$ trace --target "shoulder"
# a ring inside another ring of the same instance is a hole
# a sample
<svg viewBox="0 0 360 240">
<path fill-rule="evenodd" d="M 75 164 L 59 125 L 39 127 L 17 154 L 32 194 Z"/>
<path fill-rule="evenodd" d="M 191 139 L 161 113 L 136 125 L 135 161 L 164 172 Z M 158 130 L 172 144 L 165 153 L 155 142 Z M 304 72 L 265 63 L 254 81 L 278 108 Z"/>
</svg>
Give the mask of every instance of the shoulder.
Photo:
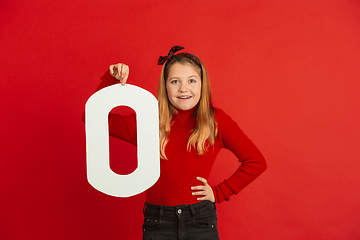
<svg viewBox="0 0 360 240">
<path fill-rule="evenodd" d="M 242 131 L 237 123 L 226 113 L 222 109 L 216 108 L 214 108 L 214 118 L 216 122 L 218 131 L 218 136 L 221 141 L 225 141 L 229 136 L 239 135 Z"/>
<path fill-rule="evenodd" d="M 215 120 L 218 124 L 222 124 L 226 123 L 225 124 L 230 122 L 234 122 L 234 120 L 226 113 L 225 112 L 225 111 L 219 108 L 214 108 L 214 116 Z"/>
</svg>

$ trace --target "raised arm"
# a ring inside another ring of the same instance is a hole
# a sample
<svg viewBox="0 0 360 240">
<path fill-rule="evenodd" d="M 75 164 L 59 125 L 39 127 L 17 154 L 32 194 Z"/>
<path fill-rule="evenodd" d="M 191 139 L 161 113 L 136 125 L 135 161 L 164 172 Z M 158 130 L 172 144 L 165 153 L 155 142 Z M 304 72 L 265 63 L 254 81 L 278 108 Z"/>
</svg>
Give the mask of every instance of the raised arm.
<svg viewBox="0 0 360 240">
<path fill-rule="evenodd" d="M 109 132 L 110 136 L 118 138 L 131 143 L 131 144 L 136 145 L 137 141 L 136 136 L 136 118 L 135 114 L 127 115 L 121 115 L 109 113 Z M 129 75 L 129 67 L 125 64 L 121 63 L 117 63 L 109 66 L 109 68 L 101 79 L 102 80 L 96 89 L 95 93 L 96 92 L 103 88 L 107 87 L 114 84 L 120 83 L 125 86 Z M 82 115 L 82 121 L 85 122 L 85 110 Z"/>
</svg>

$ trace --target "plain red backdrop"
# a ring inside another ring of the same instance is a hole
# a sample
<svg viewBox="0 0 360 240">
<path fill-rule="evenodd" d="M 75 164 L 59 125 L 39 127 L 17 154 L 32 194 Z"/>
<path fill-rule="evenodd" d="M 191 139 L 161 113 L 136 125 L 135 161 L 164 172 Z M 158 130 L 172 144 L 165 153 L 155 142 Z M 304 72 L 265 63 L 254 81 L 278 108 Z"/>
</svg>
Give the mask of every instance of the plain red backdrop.
<svg viewBox="0 0 360 240">
<path fill-rule="evenodd" d="M 155 64 L 159 55 L 165 55 L 172 45 L 181 45 L 201 58 L 209 71 L 215 105 L 223 109 L 234 118 L 265 155 L 269 166 L 267 171 L 238 195 L 218 205 L 220 239 L 285 239 L 333 239 L 360 239 L 360 151 L 359 98 L 360 82 L 360 2 L 355 0 L 316 0 L 288 1 L 284 0 L 202 1 L 150 1 L 18 0 L 0 2 L 0 80 L 1 143 L 0 194 L 0 239 L 141 239 L 143 194 L 125 199 L 111 197 L 97 191 L 88 184 L 86 177 L 84 124 L 79 120 L 87 98 L 92 94 L 108 64 L 126 62 L 131 68 L 129 82 L 155 93 L 161 68 Z M 209 183 L 216 184 L 231 174 L 239 164 L 231 153 L 223 151 L 217 159 Z M 118 164 L 115 157 L 111 159 L 114 170 L 133 166 L 136 150 L 120 142 L 112 141 L 113 153 L 129 156 L 130 165 Z"/>
</svg>

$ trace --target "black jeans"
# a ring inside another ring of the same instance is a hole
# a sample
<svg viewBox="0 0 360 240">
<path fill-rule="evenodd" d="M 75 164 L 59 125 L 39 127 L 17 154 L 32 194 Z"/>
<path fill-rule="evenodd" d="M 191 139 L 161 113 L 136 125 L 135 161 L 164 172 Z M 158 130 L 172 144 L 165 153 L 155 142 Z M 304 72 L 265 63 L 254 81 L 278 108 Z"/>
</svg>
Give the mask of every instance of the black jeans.
<svg viewBox="0 0 360 240">
<path fill-rule="evenodd" d="M 203 201 L 198 203 L 189 205 L 169 206 L 154 205 L 145 202 L 144 209 L 143 238 L 143 240 L 219 240 L 217 225 L 217 217 L 215 204 L 209 201 Z"/>
</svg>

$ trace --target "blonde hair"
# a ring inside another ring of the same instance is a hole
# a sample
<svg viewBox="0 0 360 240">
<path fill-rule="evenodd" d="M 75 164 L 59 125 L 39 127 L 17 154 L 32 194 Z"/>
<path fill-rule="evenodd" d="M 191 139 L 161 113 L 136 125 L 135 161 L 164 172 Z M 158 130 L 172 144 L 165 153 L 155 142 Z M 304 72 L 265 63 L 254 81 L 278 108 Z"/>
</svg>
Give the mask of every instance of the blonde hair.
<svg viewBox="0 0 360 240">
<path fill-rule="evenodd" d="M 212 105 L 210 84 L 207 72 L 204 64 L 200 61 L 201 68 L 191 59 L 182 55 L 175 55 L 163 66 L 158 86 L 158 94 L 159 114 L 160 116 L 159 121 L 160 143 L 160 152 L 161 158 L 166 159 L 165 148 L 168 142 L 168 136 L 170 132 L 172 117 L 177 111 L 173 105 L 169 101 L 166 86 L 166 81 L 168 76 L 169 70 L 174 63 L 190 64 L 194 67 L 201 77 L 202 84 L 200 100 L 195 111 L 196 121 L 196 126 L 188 140 L 187 147 L 187 151 L 190 151 L 192 147 L 197 150 L 199 155 L 203 155 L 206 151 L 208 147 L 214 145 L 214 142 L 217 135 L 217 124 L 214 118 L 214 109 Z"/>
</svg>

